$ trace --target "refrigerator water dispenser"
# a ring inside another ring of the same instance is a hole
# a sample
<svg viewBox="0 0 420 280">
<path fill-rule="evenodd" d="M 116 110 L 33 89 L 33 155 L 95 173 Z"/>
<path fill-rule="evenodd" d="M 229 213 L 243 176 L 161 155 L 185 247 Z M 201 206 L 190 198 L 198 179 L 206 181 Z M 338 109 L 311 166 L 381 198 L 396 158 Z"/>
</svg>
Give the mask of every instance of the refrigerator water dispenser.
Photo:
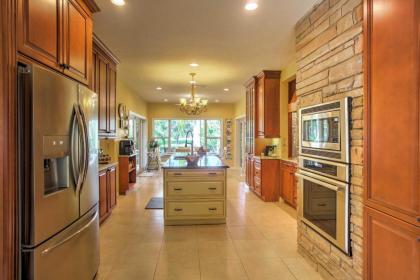
<svg viewBox="0 0 420 280">
<path fill-rule="evenodd" d="M 70 184 L 69 179 L 69 158 L 68 137 L 64 136 L 44 136 L 43 150 L 44 158 L 44 194 L 47 195 L 68 188 Z"/>
</svg>

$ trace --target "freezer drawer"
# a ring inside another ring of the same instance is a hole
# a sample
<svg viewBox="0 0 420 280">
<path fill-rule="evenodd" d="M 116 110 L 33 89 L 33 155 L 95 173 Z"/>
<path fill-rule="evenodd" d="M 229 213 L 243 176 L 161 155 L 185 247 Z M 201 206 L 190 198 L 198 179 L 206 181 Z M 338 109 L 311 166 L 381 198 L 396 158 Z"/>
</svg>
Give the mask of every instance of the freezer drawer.
<svg viewBox="0 0 420 280">
<path fill-rule="evenodd" d="M 59 279 L 63 280 L 70 279 L 90 280 L 94 278 L 99 266 L 99 215 L 97 205 L 94 208 L 68 228 L 51 239 L 34 249 L 23 251 L 22 266 L 22 279 L 34 279 L 51 280 Z"/>
</svg>

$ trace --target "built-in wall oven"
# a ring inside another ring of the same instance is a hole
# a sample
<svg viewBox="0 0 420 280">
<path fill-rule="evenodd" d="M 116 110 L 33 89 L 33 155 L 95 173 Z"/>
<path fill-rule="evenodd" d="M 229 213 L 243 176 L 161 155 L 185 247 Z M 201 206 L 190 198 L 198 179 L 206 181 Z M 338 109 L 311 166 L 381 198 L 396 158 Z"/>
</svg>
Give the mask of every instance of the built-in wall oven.
<svg viewBox="0 0 420 280">
<path fill-rule="evenodd" d="M 299 209 L 298 213 L 302 221 L 344 252 L 351 255 L 349 235 L 349 199 L 350 177 L 350 128 L 349 121 L 351 106 L 351 98 L 345 98 L 340 100 L 303 108 L 299 112 L 300 119 L 299 138 L 299 170 L 297 174 L 299 181 L 298 199 Z"/>
<path fill-rule="evenodd" d="M 300 109 L 299 113 L 300 117 L 300 124 L 299 137 L 300 147 L 299 151 L 301 155 L 304 155 L 344 162 L 349 162 L 349 128 L 350 98 L 345 98 L 340 100 L 335 101 Z"/>
<path fill-rule="evenodd" d="M 299 171 L 297 175 L 299 179 L 298 201 L 299 205 L 299 215 L 304 222 L 345 253 L 350 254 L 349 243 L 349 182 L 349 165 L 305 157 L 299 157 Z"/>
</svg>

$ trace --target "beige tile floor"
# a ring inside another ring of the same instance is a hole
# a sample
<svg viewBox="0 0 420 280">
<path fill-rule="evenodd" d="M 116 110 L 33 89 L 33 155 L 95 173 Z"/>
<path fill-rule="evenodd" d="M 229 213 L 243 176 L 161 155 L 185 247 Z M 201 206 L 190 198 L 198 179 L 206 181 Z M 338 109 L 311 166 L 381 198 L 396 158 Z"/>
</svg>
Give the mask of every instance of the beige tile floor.
<svg viewBox="0 0 420 280">
<path fill-rule="evenodd" d="M 163 210 L 144 210 L 145 206 L 151 197 L 162 196 L 162 177 L 159 173 L 152 177 L 140 177 L 135 190 L 126 196 L 119 196 L 118 203 L 111 216 L 100 228 L 100 237 L 101 263 L 97 279 L 129 279 L 212 279 L 216 280 L 229 279 L 300 279 L 304 280 L 321 279 L 319 275 L 297 252 L 295 211 L 285 205 L 281 206 L 277 203 L 264 203 L 250 192 L 234 170 L 228 170 L 228 217 L 226 225 L 204 226 L 163 226 Z"/>
</svg>

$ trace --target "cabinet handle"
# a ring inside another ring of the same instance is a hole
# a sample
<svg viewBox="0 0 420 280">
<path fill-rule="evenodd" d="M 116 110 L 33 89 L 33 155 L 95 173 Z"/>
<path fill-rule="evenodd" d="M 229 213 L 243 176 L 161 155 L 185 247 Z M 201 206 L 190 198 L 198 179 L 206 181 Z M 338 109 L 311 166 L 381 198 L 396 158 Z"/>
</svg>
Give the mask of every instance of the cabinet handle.
<svg viewBox="0 0 420 280">
<path fill-rule="evenodd" d="M 216 211 L 218 209 L 216 208 L 209 208 L 208 207 L 209 211 Z"/>
<path fill-rule="evenodd" d="M 420 222 L 420 216 L 418 217 L 417 218 L 417 222 Z"/>
<path fill-rule="evenodd" d="M 174 188 L 175 191 L 182 191 L 184 189 L 180 188 Z"/>
<path fill-rule="evenodd" d="M 217 188 L 215 187 L 209 187 L 208 190 L 217 190 Z"/>
<path fill-rule="evenodd" d="M 175 208 L 174 211 L 179 212 L 183 211 L 183 208 Z"/>
<path fill-rule="evenodd" d="M 174 173 L 175 176 L 182 176 L 182 173 Z"/>
<path fill-rule="evenodd" d="M 325 203 L 320 203 L 316 205 L 319 205 L 317 206 L 324 207 L 328 205 Z"/>
<path fill-rule="evenodd" d="M 209 175 L 216 175 L 218 174 L 214 172 L 210 172 L 210 173 L 207 174 Z"/>
</svg>

